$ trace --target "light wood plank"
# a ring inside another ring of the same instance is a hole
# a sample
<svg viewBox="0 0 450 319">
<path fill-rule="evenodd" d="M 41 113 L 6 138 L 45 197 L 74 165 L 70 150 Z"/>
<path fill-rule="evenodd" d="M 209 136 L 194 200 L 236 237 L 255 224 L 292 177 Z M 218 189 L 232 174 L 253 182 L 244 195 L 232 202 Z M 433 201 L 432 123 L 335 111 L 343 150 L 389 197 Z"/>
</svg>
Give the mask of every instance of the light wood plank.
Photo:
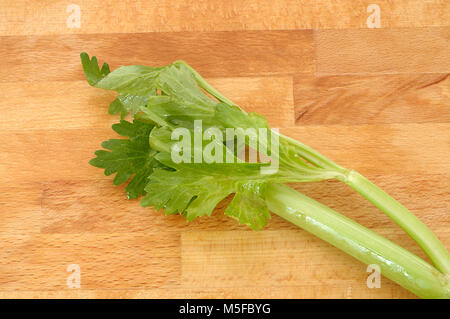
<svg viewBox="0 0 450 319">
<path fill-rule="evenodd" d="M 41 183 L 30 183 L 17 180 L 12 183 L 0 183 L 0 236 L 4 236 L 9 234 L 13 235 L 24 234 L 36 234 L 40 232 L 41 226 L 41 203 L 43 190 Z"/>
<path fill-rule="evenodd" d="M 0 92 L 7 92 L 0 102 L 0 110 L 7 121 L 0 122 L 0 129 L 25 130 L 48 129 L 100 128 L 104 128 L 119 121 L 119 117 L 107 114 L 109 103 L 114 100 L 117 94 L 111 91 L 93 88 L 85 81 L 30 82 L 24 83 L 16 82 L 0 83 Z M 216 78 L 208 79 L 212 85 L 228 97 L 248 111 L 257 111 L 265 116 L 272 127 L 292 126 L 294 117 L 292 77 L 241 77 L 239 78 Z M 61 90 L 65 90 L 64 97 L 61 96 Z"/>
<path fill-rule="evenodd" d="M 315 68 L 313 34 L 312 30 L 294 31 L 191 32 L 167 33 L 155 33 L 72 35 L 0 37 L 0 54 L 3 66 L 0 70 L 0 82 L 65 81 L 84 80 L 79 54 L 84 51 L 97 56 L 101 62 L 107 61 L 112 70 L 122 65 L 140 64 L 152 66 L 166 65 L 181 59 L 186 61 L 205 77 L 268 76 L 274 76 L 298 73 L 313 73 Z"/>
<path fill-rule="evenodd" d="M 222 214 L 231 199 L 227 199 L 220 203 L 211 217 L 201 217 L 188 224 L 183 217 L 178 215 L 165 216 L 161 211 L 156 212 L 152 209 L 140 207 L 138 200 L 126 200 L 123 186 L 114 187 L 111 178 L 103 180 L 75 181 L 58 181 L 46 183 L 43 190 L 41 228 L 42 233 L 88 233 L 167 232 L 230 230 L 251 230 L 246 226 L 239 225 L 236 221 Z M 449 227 L 448 210 L 450 203 L 450 175 L 400 175 L 370 176 L 371 180 L 409 208 L 419 218 L 432 229 L 445 226 Z M 297 190 L 321 202 L 365 226 L 375 230 L 391 229 L 401 231 L 393 222 L 370 203 L 344 184 L 336 181 L 328 181 L 317 183 L 299 183 L 290 185 Z M 297 230 L 296 226 L 274 215 L 269 221 L 266 230 Z"/>
<path fill-rule="evenodd" d="M 338 285 L 364 288 L 367 278 L 366 266 L 321 240 L 303 231 L 298 231 L 232 232 L 187 232 L 182 234 L 182 286 L 187 287 L 191 286 L 204 287 L 249 287 L 311 285 L 311 295 L 313 295 L 316 286 L 331 285 Z M 383 277 L 381 287 L 378 291 L 381 295 L 390 294 L 391 290 L 402 289 L 395 284 Z M 444 236 L 445 230 L 441 229 L 440 235 Z"/>
<path fill-rule="evenodd" d="M 7 35 L 86 33 L 112 33 L 198 31 L 220 31 L 290 29 L 312 29 L 315 6 L 312 0 L 285 0 L 274 2 L 252 0 L 244 2 L 237 0 L 224 1 L 218 0 L 199 1 L 193 0 L 182 1 L 178 0 L 171 1 L 165 0 L 143 1 L 118 1 L 110 0 L 78 1 L 81 11 L 81 28 L 68 28 L 66 22 L 70 14 L 66 12 L 67 5 L 74 3 L 70 1 L 60 1 L 45 5 L 31 1 L 21 0 L 14 2 L 2 0 L 0 4 L 6 7 L 4 13 L 0 17 L 0 34 Z"/>
<path fill-rule="evenodd" d="M 448 74 L 418 74 L 365 76 L 359 75 L 337 76 L 323 76 L 319 77 L 299 75 L 294 78 L 295 117 L 297 125 L 322 124 L 343 124 L 348 125 L 382 123 L 425 123 L 430 122 L 441 123 L 450 122 L 450 93 L 449 86 L 450 80 Z"/>
<path fill-rule="evenodd" d="M 37 81 L 33 82 L 14 82 L 0 83 L 0 92 L 7 92 L 0 102 L 0 110 L 7 120 L 0 123 L 0 129 L 7 130 L 17 130 L 26 131 L 52 129 L 101 128 L 106 128 L 120 121 L 119 116 L 112 116 L 107 113 L 109 103 L 113 101 L 117 95 L 115 92 L 90 87 L 87 81 Z"/>
<path fill-rule="evenodd" d="M 271 127 L 288 127 L 294 125 L 294 114 L 293 81 L 292 77 L 275 77 L 253 78 L 244 78 L 212 78 L 207 80 L 222 93 L 240 106 L 248 112 L 256 112 L 265 116 L 268 122 Z"/>
<path fill-rule="evenodd" d="M 316 35 L 317 61 L 317 72 L 322 75 L 331 74 L 339 75 L 345 74 L 416 73 L 450 73 L 450 27 L 435 28 L 376 29 L 338 30 L 318 30 Z"/>
<path fill-rule="evenodd" d="M 395 287 L 387 287 L 383 286 L 379 289 L 370 289 L 360 284 L 356 286 L 346 285 L 331 284 L 324 286 L 315 286 L 312 290 L 311 285 L 295 286 L 286 286 L 278 287 L 274 286 L 262 287 L 240 287 L 212 288 L 206 287 L 198 288 L 194 287 L 157 289 L 159 288 L 141 290 L 137 289 L 101 289 L 41 290 L 13 291 L 0 291 L 0 298 L 4 298 L 8 299 L 15 298 L 98 298 L 106 299 L 141 298 L 165 298 L 188 299 L 220 298 L 227 299 L 279 299 L 328 298 L 364 299 L 381 298 L 407 299 L 417 298 L 406 290 Z"/>
<path fill-rule="evenodd" d="M 66 23 L 71 13 L 67 12 L 67 7 L 74 2 L 69 0 L 46 3 L 25 0 L 0 0 L 0 35 L 63 34 L 157 32 L 190 31 L 227 31 L 250 30 L 280 30 L 326 28 L 367 28 L 366 20 L 368 16 L 367 7 L 374 2 L 370 0 L 349 1 L 345 0 L 289 0 L 267 1 L 250 0 L 243 2 L 239 0 L 188 0 L 120 1 L 108 0 L 78 1 L 81 11 L 81 28 L 69 28 Z M 395 0 L 379 0 L 375 2 L 381 9 L 381 27 L 449 26 L 450 10 L 446 0 Z M 116 15 L 120 11 L 120 18 Z"/>
<path fill-rule="evenodd" d="M 81 280 L 81 287 L 86 289 L 163 287 L 178 285 L 180 273 L 179 242 L 179 235 L 174 233 L 166 234 L 109 234 L 49 235 L 0 236 L 2 247 L 0 251 L 0 257 L 4 262 L 0 266 L 0 290 L 67 290 L 67 277 L 71 274 L 66 270 L 69 264 L 78 264 L 80 268 Z"/>
<path fill-rule="evenodd" d="M 380 20 L 381 28 L 410 27 L 445 26 L 449 26 L 450 8 L 445 0 L 430 1 L 416 0 L 379 0 L 375 1 L 371 0 L 360 0 L 356 1 L 340 0 L 316 0 L 315 21 L 315 28 L 320 29 L 368 28 L 367 21 L 368 17 L 373 13 L 373 9 L 367 12 L 368 6 L 372 4 L 378 5 L 380 9 Z"/>
<path fill-rule="evenodd" d="M 441 123 L 434 124 L 403 124 L 381 125 L 355 125 L 351 126 L 339 125 L 311 125 L 302 127 L 281 129 L 281 132 L 310 146 L 341 165 L 345 167 L 355 169 L 366 175 L 403 174 L 439 174 L 449 171 L 450 161 L 449 146 L 450 136 L 444 132 L 449 132 L 449 124 Z"/>
<path fill-rule="evenodd" d="M 450 164 L 448 147 L 450 136 L 447 134 L 450 128 L 450 124 L 432 124 L 363 125 L 344 126 L 329 125 L 281 128 L 280 132 L 307 144 L 343 166 L 355 169 L 366 175 L 417 174 L 437 175 L 450 171 Z M 110 129 L 75 129 L 71 130 L 36 130 L 29 132 L 2 130 L 4 141 L 0 145 L 0 172 L 4 182 L 20 179 L 37 182 L 61 180 L 87 180 L 104 178 L 102 171 L 87 164 L 95 150 L 99 149 L 102 141 L 119 136 Z"/>
</svg>

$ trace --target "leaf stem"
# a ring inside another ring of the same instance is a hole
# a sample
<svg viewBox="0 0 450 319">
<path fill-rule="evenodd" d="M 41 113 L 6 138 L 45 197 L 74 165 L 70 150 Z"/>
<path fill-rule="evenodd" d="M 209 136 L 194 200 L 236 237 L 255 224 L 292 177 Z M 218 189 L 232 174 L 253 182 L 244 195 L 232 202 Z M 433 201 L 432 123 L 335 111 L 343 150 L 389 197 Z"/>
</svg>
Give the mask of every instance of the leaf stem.
<svg viewBox="0 0 450 319">
<path fill-rule="evenodd" d="M 450 286 L 448 277 L 442 274 L 432 266 L 412 253 L 324 205 L 284 185 L 276 184 L 269 184 L 265 196 L 268 207 L 272 212 L 313 234 L 366 264 L 377 264 L 380 268 L 382 274 L 422 298 L 450 298 Z"/>
<path fill-rule="evenodd" d="M 182 65 L 189 69 L 189 71 L 191 71 L 195 78 L 197 82 L 202 88 L 213 96 L 221 102 L 228 104 L 228 105 L 240 107 L 238 106 L 222 94 L 206 81 L 196 70 L 192 68 L 189 64 L 182 60 L 178 60 L 173 63 L 173 64 L 178 65 Z"/>
</svg>

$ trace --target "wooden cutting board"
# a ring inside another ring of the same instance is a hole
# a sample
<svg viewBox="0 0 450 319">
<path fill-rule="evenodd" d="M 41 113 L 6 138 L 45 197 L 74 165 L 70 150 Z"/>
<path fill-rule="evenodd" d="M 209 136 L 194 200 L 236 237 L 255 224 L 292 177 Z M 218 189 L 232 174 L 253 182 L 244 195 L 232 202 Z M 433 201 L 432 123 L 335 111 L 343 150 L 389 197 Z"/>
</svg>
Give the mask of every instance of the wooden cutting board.
<svg viewBox="0 0 450 319">
<path fill-rule="evenodd" d="M 165 65 L 177 59 L 185 59 L 221 91 L 246 109 L 264 114 L 274 128 L 315 148 L 342 165 L 360 171 L 404 204 L 436 233 L 446 246 L 450 248 L 450 78 L 450 4 L 446 1 L 376 1 L 378 7 L 367 7 L 374 1 L 315 1 L 311 0 L 231 1 L 158 0 L 148 1 L 20 1 L 0 0 L 0 130 L 2 138 L 0 147 L 0 298 L 53 297 L 248 298 L 411 298 L 412 294 L 382 276 L 380 288 L 367 288 L 367 266 L 274 215 L 264 231 L 254 232 L 223 215 L 224 203 L 208 218 L 201 218 L 188 224 L 179 216 L 166 216 L 149 208 L 141 208 L 136 200 L 127 201 L 122 188 L 113 186 L 112 179 L 87 163 L 102 141 L 115 136 L 109 126 L 118 119 L 106 113 L 114 94 L 89 87 L 80 68 L 79 53 L 85 51 L 109 63 L 112 69 L 128 64 Z M 420 249 L 388 218 L 339 181 L 293 185 L 296 189 L 326 204 L 425 258 Z"/>
</svg>

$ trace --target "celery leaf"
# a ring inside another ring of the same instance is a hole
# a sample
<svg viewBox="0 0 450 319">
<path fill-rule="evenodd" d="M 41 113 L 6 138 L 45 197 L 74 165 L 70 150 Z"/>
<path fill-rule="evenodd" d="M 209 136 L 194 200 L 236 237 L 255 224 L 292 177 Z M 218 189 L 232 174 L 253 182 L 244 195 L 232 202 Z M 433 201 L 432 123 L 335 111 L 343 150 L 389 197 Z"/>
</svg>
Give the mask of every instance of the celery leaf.
<svg viewBox="0 0 450 319">
<path fill-rule="evenodd" d="M 160 166 L 153 156 L 158 153 L 150 148 L 148 142 L 148 138 L 153 125 L 137 121 L 136 120 L 132 123 L 123 120 L 118 124 L 114 124 L 113 129 L 120 135 L 129 139 L 111 139 L 102 143 L 102 147 L 107 150 L 99 150 L 95 152 L 96 158 L 92 159 L 89 163 L 95 167 L 104 168 L 107 176 L 116 173 L 114 180 L 114 185 L 119 185 L 128 181 L 132 177 L 125 189 L 127 194 L 128 198 L 136 198 L 145 193 L 144 188 L 148 181 L 147 178 L 152 173 L 154 168 Z"/>
</svg>

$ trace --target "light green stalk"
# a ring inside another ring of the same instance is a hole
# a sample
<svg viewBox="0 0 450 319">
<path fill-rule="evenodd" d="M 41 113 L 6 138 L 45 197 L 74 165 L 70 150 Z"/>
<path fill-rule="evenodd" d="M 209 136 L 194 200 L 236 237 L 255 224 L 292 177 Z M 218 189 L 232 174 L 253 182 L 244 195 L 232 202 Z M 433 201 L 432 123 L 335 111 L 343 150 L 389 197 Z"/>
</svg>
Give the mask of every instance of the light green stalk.
<svg viewBox="0 0 450 319">
<path fill-rule="evenodd" d="M 450 284 L 448 278 L 432 266 L 412 253 L 322 204 L 284 185 L 272 184 L 267 187 L 266 194 L 266 202 L 269 209 L 274 213 L 322 239 L 366 264 L 377 264 L 380 268 L 382 274 L 422 298 L 450 298 Z"/>
<path fill-rule="evenodd" d="M 401 204 L 363 176 L 354 170 L 350 170 L 347 174 L 343 176 L 341 180 L 357 191 L 360 194 L 367 199 L 388 216 L 403 229 L 409 235 L 413 238 L 429 257 L 434 264 L 436 268 L 444 274 L 450 274 L 450 256 L 445 247 L 428 227 L 422 223 L 419 219 Z"/>
</svg>

